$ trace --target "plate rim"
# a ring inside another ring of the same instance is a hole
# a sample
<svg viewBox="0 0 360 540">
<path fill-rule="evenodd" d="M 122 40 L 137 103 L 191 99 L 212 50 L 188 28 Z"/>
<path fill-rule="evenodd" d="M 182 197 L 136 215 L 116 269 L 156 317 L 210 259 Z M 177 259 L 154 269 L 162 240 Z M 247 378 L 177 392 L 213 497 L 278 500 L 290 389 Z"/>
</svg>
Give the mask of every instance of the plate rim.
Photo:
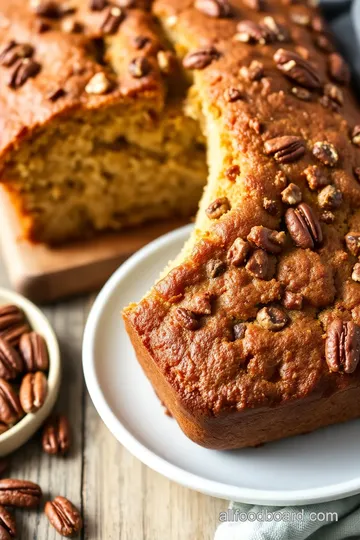
<svg viewBox="0 0 360 540">
<path fill-rule="evenodd" d="M 337 483 L 330 486 L 297 490 L 293 491 L 283 490 L 268 490 L 234 486 L 206 478 L 191 472 L 171 463 L 148 448 L 133 435 L 113 412 L 107 402 L 96 376 L 94 347 L 97 327 L 100 320 L 112 295 L 122 281 L 131 271 L 135 267 L 155 251 L 160 250 L 170 242 L 181 238 L 185 241 L 194 225 L 186 225 L 159 237 L 145 246 L 135 253 L 121 265 L 108 280 L 99 293 L 90 311 L 84 331 L 82 351 L 82 360 L 85 382 L 94 405 L 103 422 L 119 442 L 145 465 L 181 485 L 211 496 L 253 504 L 282 506 L 301 505 L 338 500 L 356 494 L 360 492 L 360 477 L 349 481 Z"/>
</svg>

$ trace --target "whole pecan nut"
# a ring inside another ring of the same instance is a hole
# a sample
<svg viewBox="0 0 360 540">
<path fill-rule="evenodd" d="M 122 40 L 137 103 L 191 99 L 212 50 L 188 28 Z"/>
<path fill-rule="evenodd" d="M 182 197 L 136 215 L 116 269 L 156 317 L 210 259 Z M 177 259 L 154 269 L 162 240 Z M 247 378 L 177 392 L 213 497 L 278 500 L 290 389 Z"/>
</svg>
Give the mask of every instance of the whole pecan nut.
<svg viewBox="0 0 360 540">
<path fill-rule="evenodd" d="M 229 201 L 226 197 L 221 197 L 212 202 L 206 210 L 206 214 L 209 219 L 218 219 L 224 214 L 228 212 L 231 208 Z"/>
<path fill-rule="evenodd" d="M 261 308 L 257 314 L 257 322 L 264 328 L 268 330 L 274 331 L 278 331 L 283 329 L 289 322 L 289 318 L 285 312 L 281 309 L 277 307 L 273 306 Z"/>
<path fill-rule="evenodd" d="M 59 454 L 64 455 L 69 451 L 71 440 L 69 423 L 67 419 L 64 415 L 57 415 L 50 418 L 46 423 L 43 430 L 42 441 L 43 450 L 47 453 L 53 455 Z"/>
<path fill-rule="evenodd" d="M 20 337 L 19 348 L 25 364 L 26 371 L 30 372 L 41 371 L 47 371 L 49 368 L 49 360 L 47 347 L 45 339 L 39 334 L 35 332 L 27 332 Z"/>
<path fill-rule="evenodd" d="M 205 68 L 220 57 L 219 51 L 215 47 L 212 46 L 200 49 L 199 49 L 186 55 L 183 60 L 183 65 L 185 69 L 196 70 L 200 70 Z"/>
<path fill-rule="evenodd" d="M 284 164 L 294 162 L 305 154 L 305 143 L 303 139 L 299 137 L 295 136 L 281 136 L 265 141 L 264 145 L 265 153 L 268 155 L 273 155 L 276 161 Z"/>
<path fill-rule="evenodd" d="M 311 63 L 303 58 L 295 52 L 284 49 L 278 49 L 274 55 L 274 60 L 278 69 L 290 79 L 294 81 L 300 85 L 310 89 L 319 89 L 322 85 L 322 80 L 321 80 L 317 70 Z"/>
<path fill-rule="evenodd" d="M 285 221 L 290 234 L 295 244 L 299 247 L 305 249 L 307 248 L 312 249 L 321 244 L 323 239 L 323 235 L 320 223 L 310 206 L 305 203 L 301 203 L 296 209 L 290 208 L 286 211 L 285 217 Z"/>
<path fill-rule="evenodd" d="M 7 425 L 12 425 L 16 423 L 24 414 L 18 397 L 15 391 L 11 385 L 4 379 L 0 378 L 0 422 L 1 422 Z"/>
<path fill-rule="evenodd" d="M 262 249 L 270 253 L 278 254 L 282 251 L 286 238 L 285 232 L 280 232 L 261 226 L 254 226 L 251 230 L 247 238 L 249 242 L 253 244 L 257 247 Z"/>
<path fill-rule="evenodd" d="M 325 346 L 325 352 L 326 360 L 330 370 L 334 372 L 342 372 L 350 374 L 355 371 L 360 359 L 360 327 L 351 321 L 343 321 L 339 319 L 335 319 L 328 328 Z"/>
<path fill-rule="evenodd" d="M 35 373 L 28 373 L 23 379 L 20 387 L 19 396 L 20 402 L 23 409 L 26 413 L 34 413 L 42 407 L 45 401 L 47 394 L 47 379 L 43 372 L 39 371 Z"/>
<path fill-rule="evenodd" d="M 1 377 L 7 380 L 15 379 L 23 370 L 23 363 L 21 358 L 16 350 L 4 339 L 0 338 L 0 377 Z"/>
<path fill-rule="evenodd" d="M 16 524 L 14 516 L 7 510 L 4 506 L 0 505 L 0 540 L 10 540 L 16 537 Z"/>
<path fill-rule="evenodd" d="M 26 508 L 30 508 L 38 506 L 42 496 L 42 492 L 40 486 L 30 481 L 24 480 L 14 479 L 0 479 L 0 504 L 7 506 Z"/>
<path fill-rule="evenodd" d="M 53 527 L 55 528 L 58 533 L 65 537 L 69 537 L 79 533 L 82 528 L 82 519 L 80 514 L 76 507 L 67 499 L 64 497 L 58 496 L 52 501 L 48 501 L 45 506 L 45 513 Z"/>
</svg>

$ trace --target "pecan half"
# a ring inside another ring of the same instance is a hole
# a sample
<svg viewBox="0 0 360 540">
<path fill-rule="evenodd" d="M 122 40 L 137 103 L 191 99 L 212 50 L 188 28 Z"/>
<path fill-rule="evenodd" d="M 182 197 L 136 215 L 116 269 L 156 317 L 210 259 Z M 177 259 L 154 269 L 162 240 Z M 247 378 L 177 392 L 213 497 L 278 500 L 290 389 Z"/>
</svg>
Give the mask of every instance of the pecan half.
<svg viewBox="0 0 360 540">
<path fill-rule="evenodd" d="M 196 0 L 194 5 L 197 10 L 201 12 L 210 17 L 217 18 L 224 18 L 231 17 L 232 11 L 230 4 L 227 0 Z"/>
<path fill-rule="evenodd" d="M 316 68 L 308 61 L 295 52 L 283 49 L 278 49 L 274 56 L 274 60 L 279 70 L 285 74 L 288 78 L 309 89 L 318 89 L 322 87 L 322 82 Z"/>
<path fill-rule="evenodd" d="M 283 329 L 289 322 L 289 318 L 285 312 L 282 309 L 272 306 L 261 308 L 257 315 L 256 320 L 262 327 L 268 330 L 274 331 L 278 331 Z"/>
<path fill-rule="evenodd" d="M 343 198 L 342 196 L 342 192 L 337 189 L 332 185 L 328 185 L 319 192 L 318 198 L 319 206 L 324 209 L 328 209 L 330 210 L 339 208 L 342 203 Z"/>
<path fill-rule="evenodd" d="M 250 250 L 250 247 L 248 242 L 239 237 L 235 239 L 235 240 L 228 251 L 227 255 L 227 259 L 229 263 L 235 266 L 240 266 L 244 264 Z"/>
<path fill-rule="evenodd" d="M 209 219 L 219 219 L 222 215 L 226 213 L 231 209 L 229 201 L 226 197 L 221 197 L 212 202 L 206 210 L 206 214 Z"/>
<path fill-rule="evenodd" d="M 205 68 L 220 57 L 219 51 L 215 47 L 212 46 L 200 49 L 199 49 L 186 55 L 183 60 L 183 65 L 185 69 L 194 70 L 200 70 Z"/>
<path fill-rule="evenodd" d="M 16 524 L 14 516 L 7 510 L 4 506 L 0 505 L 0 540 L 10 540 L 16 537 Z"/>
<path fill-rule="evenodd" d="M 345 239 L 346 245 L 351 254 L 355 256 L 355 257 L 359 257 L 360 255 L 360 232 L 356 232 L 350 231 L 345 237 Z"/>
<path fill-rule="evenodd" d="M 41 69 L 41 65 L 37 62 L 29 58 L 25 58 L 17 63 L 11 76 L 8 84 L 11 89 L 16 89 L 24 85 L 29 79 L 34 77 L 38 74 Z"/>
<path fill-rule="evenodd" d="M 47 347 L 45 339 L 39 334 L 35 332 L 30 332 L 22 335 L 19 343 L 19 347 L 27 372 L 46 371 L 49 369 L 49 360 Z"/>
<path fill-rule="evenodd" d="M 200 326 L 200 322 L 196 314 L 191 311 L 187 309 L 181 307 L 176 309 L 175 314 L 177 321 L 185 328 L 189 330 L 197 330 Z"/>
<path fill-rule="evenodd" d="M 104 19 L 101 25 L 100 30 L 105 34 L 110 35 L 115 34 L 118 30 L 121 24 L 124 19 L 124 14 L 123 10 L 119 7 L 115 6 L 109 6 L 106 11 Z"/>
<path fill-rule="evenodd" d="M 42 496 L 42 492 L 40 486 L 32 482 L 24 480 L 14 479 L 0 479 L 0 504 L 8 506 L 23 508 L 30 508 L 38 506 Z"/>
<path fill-rule="evenodd" d="M 266 252 L 261 249 L 258 249 L 253 252 L 246 265 L 246 270 L 250 272 L 256 278 L 268 281 L 268 280 L 272 279 L 275 273 L 275 267 L 274 258 L 270 256 Z"/>
<path fill-rule="evenodd" d="M 255 246 L 264 250 L 270 253 L 277 254 L 281 252 L 284 246 L 286 240 L 286 236 L 283 231 L 279 232 L 262 226 L 254 226 L 247 237 L 248 241 L 255 245 Z"/>
<path fill-rule="evenodd" d="M 0 338 L 0 375 L 3 379 L 8 380 L 15 379 L 23 370 L 23 363 L 17 351 L 4 339 Z"/>
<path fill-rule="evenodd" d="M 335 166 L 339 160 L 339 156 L 337 150 L 333 144 L 326 141 L 320 141 L 315 143 L 312 152 L 315 157 L 324 164 L 331 167 Z"/>
<path fill-rule="evenodd" d="M 273 35 L 271 31 L 266 26 L 262 25 L 250 20 L 245 20 L 239 22 L 237 26 L 237 32 L 234 37 L 234 40 L 239 41 L 243 43 L 254 43 L 265 44 L 273 40 Z"/>
<path fill-rule="evenodd" d="M 19 397 L 22 408 L 26 413 L 34 413 L 42 407 L 45 401 L 47 394 L 47 379 L 43 372 L 39 371 L 35 373 L 28 373 L 23 379 L 20 388 Z"/>
<path fill-rule="evenodd" d="M 328 69 L 330 77 L 337 82 L 343 84 L 347 84 L 350 80 L 350 71 L 348 66 L 342 56 L 337 53 L 331 53 L 328 58 Z"/>
<path fill-rule="evenodd" d="M 77 535 L 83 527 L 81 515 L 74 505 L 67 499 L 64 497 L 58 496 L 52 501 L 48 501 L 45 506 L 45 513 L 50 522 L 57 532 L 63 536 L 68 537 Z"/>
<path fill-rule="evenodd" d="M 339 319 L 335 319 L 330 325 L 327 331 L 325 350 L 326 361 L 331 372 L 343 372 L 347 374 L 351 374 L 355 371 L 360 359 L 360 327 L 351 322 L 343 321 Z"/>
<path fill-rule="evenodd" d="M 322 243 L 323 237 L 322 231 L 320 223 L 311 207 L 305 203 L 301 203 L 296 209 L 290 208 L 286 211 L 285 217 L 285 221 L 290 234 L 295 244 L 299 247 L 304 249 L 308 248 L 313 249 L 318 245 Z"/>
<path fill-rule="evenodd" d="M 18 44 L 14 41 L 12 41 L 0 52 L 0 65 L 3 65 L 7 67 L 11 67 L 19 60 L 32 57 L 34 50 L 33 46 L 29 44 Z"/>
<path fill-rule="evenodd" d="M 268 155 L 273 155 L 276 161 L 284 164 L 293 162 L 297 160 L 305 154 L 305 143 L 303 139 L 299 137 L 295 136 L 281 136 L 265 141 L 264 145 L 265 153 Z"/>
<path fill-rule="evenodd" d="M 42 446 L 44 451 L 50 455 L 65 454 L 69 451 L 71 439 L 69 423 L 67 419 L 64 415 L 58 415 L 50 418 L 46 423 L 43 430 L 42 439 Z"/>
<path fill-rule="evenodd" d="M 7 425 L 12 425 L 16 423 L 23 415 L 23 411 L 21 407 L 19 399 L 15 391 L 11 385 L 4 379 L 0 379 L 0 421 Z M 0 502 L 1 505 L 1 499 Z"/>
<path fill-rule="evenodd" d="M 13 344 L 17 344 L 20 334 L 29 329 L 29 328 L 25 320 L 25 315 L 21 309 L 14 305 L 5 305 L 0 307 L 0 337 L 4 339 Z"/>
</svg>

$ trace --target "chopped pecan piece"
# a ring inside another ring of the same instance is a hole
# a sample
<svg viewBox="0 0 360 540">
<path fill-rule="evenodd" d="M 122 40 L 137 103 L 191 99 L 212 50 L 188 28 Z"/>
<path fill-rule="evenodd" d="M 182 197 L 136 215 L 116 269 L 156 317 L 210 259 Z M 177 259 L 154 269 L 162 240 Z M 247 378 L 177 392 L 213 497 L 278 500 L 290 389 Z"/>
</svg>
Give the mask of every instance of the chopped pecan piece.
<svg viewBox="0 0 360 540">
<path fill-rule="evenodd" d="M 342 106 L 344 102 L 344 98 L 343 91 L 337 86 L 333 84 L 329 83 L 324 86 L 324 95 L 332 100 L 337 104 Z"/>
<path fill-rule="evenodd" d="M 324 164 L 332 167 L 336 165 L 339 159 L 338 152 L 333 144 L 326 141 L 320 141 L 315 143 L 312 152 L 315 157 Z"/>
<path fill-rule="evenodd" d="M 233 334 L 234 340 L 237 340 L 242 339 L 245 337 L 246 329 L 246 324 L 244 323 L 236 323 L 233 327 Z"/>
<path fill-rule="evenodd" d="M 313 249 L 318 245 L 322 243 L 323 237 L 321 226 L 316 216 L 310 206 L 305 203 L 301 203 L 296 209 L 290 208 L 287 211 L 285 215 L 285 220 L 290 234 L 295 244 L 299 247 L 304 249 L 308 248 Z"/>
<path fill-rule="evenodd" d="M 235 164 L 233 165 L 232 165 L 226 169 L 225 174 L 228 179 L 233 182 L 235 182 L 237 178 L 240 174 L 240 169 L 239 165 Z"/>
<path fill-rule="evenodd" d="M 352 279 L 356 282 L 360 282 L 360 263 L 356 263 L 353 268 L 352 275 Z"/>
<path fill-rule="evenodd" d="M 176 309 L 175 314 L 176 318 L 181 325 L 185 328 L 189 330 L 195 330 L 199 328 L 200 326 L 200 322 L 197 316 L 191 311 L 187 309 L 181 307 Z"/>
<path fill-rule="evenodd" d="M 305 144 L 302 138 L 295 136 L 281 136 L 265 141 L 264 147 L 266 155 L 273 155 L 276 161 L 283 163 L 290 163 L 297 160 L 304 155 L 305 151 Z"/>
<path fill-rule="evenodd" d="M 278 206 L 275 200 L 272 200 L 265 197 L 263 201 L 263 206 L 266 211 L 271 215 L 277 215 L 279 211 Z"/>
<path fill-rule="evenodd" d="M 227 259 L 229 263 L 235 266 L 239 266 L 245 263 L 245 261 L 249 253 L 250 249 L 249 243 L 238 236 L 235 240 L 229 250 L 227 255 Z"/>
<path fill-rule="evenodd" d="M 257 315 L 256 321 L 264 328 L 268 330 L 274 331 L 278 331 L 283 329 L 289 322 L 289 318 L 285 312 L 282 309 L 272 306 L 261 308 Z"/>
<path fill-rule="evenodd" d="M 247 237 L 248 241 L 255 245 L 255 246 L 264 250 L 270 253 L 279 254 L 282 250 L 286 239 L 286 235 L 283 231 L 279 232 L 262 226 L 254 226 Z"/>
<path fill-rule="evenodd" d="M 104 19 L 100 28 L 104 34 L 111 35 L 116 33 L 119 29 L 120 25 L 124 18 L 124 13 L 122 9 L 116 6 L 109 6 L 106 11 Z"/>
<path fill-rule="evenodd" d="M 273 40 L 273 35 L 266 26 L 262 25 L 250 20 L 245 20 L 239 22 L 237 26 L 237 32 L 234 37 L 235 40 L 245 43 L 254 43 L 265 44 Z"/>
<path fill-rule="evenodd" d="M 224 18 L 231 17 L 232 13 L 231 7 L 227 0 L 195 0 L 195 5 L 196 9 L 210 17 L 217 18 Z"/>
<path fill-rule="evenodd" d="M 326 360 L 331 372 L 343 372 L 347 374 L 351 374 L 355 371 L 360 359 L 360 328 L 352 322 L 343 321 L 339 319 L 335 319 L 328 328 L 325 347 Z"/>
<path fill-rule="evenodd" d="M 224 96 L 227 102 L 231 103 L 239 100 L 243 99 L 244 95 L 243 92 L 236 88 L 232 87 L 229 88 L 224 91 Z"/>
<path fill-rule="evenodd" d="M 283 302 L 284 307 L 285 307 L 290 310 L 300 310 L 302 309 L 303 301 L 303 297 L 301 294 L 295 293 L 288 291 L 286 291 L 284 295 Z"/>
<path fill-rule="evenodd" d="M 246 265 L 246 269 L 256 278 L 268 281 L 273 278 L 275 271 L 275 265 L 272 259 L 263 249 L 258 249 L 253 252 Z"/>
<path fill-rule="evenodd" d="M 304 170 L 304 174 L 308 183 L 310 190 L 318 190 L 330 184 L 330 180 L 328 178 L 319 167 L 315 165 L 311 165 Z"/>
<path fill-rule="evenodd" d="M 350 80 L 350 71 L 348 66 L 342 56 L 337 53 L 331 53 L 328 58 L 328 66 L 329 74 L 333 80 L 339 83 L 344 84 L 348 83 Z"/>
<path fill-rule="evenodd" d="M 86 93 L 91 94 L 98 95 L 102 95 L 108 93 L 112 89 L 113 85 L 112 81 L 110 81 L 108 77 L 102 72 L 98 72 L 92 77 L 88 83 L 85 88 Z"/>
<path fill-rule="evenodd" d="M 207 277 L 212 278 L 214 278 L 218 277 L 223 274 L 226 270 L 226 263 L 219 259 L 212 259 L 206 264 Z"/>
<path fill-rule="evenodd" d="M 351 254 L 355 256 L 356 257 L 360 256 L 360 232 L 349 232 L 345 237 L 345 239 L 346 245 Z"/>
<path fill-rule="evenodd" d="M 274 42 L 276 40 L 280 42 L 284 42 L 289 41 L 290 37 L 290 35 L 287 29 L 287 28 L 280 24 L 271 16 L 266 16 L 263 20 L 263 24 L 267 29 L 268 27 L 269 32 L 273 34 L 274 38 Z"/>
<path fill-rule="evenodd" d="M 146 57 L 137 57 L 130 62 L 128 68 L 130 73 L 132 77 L 137 78 L 141 78 L 147 75 L 148 75 L 151 70 L 151 65 L 149 61 Z"/>
<path fill-rule="evenodd" d="M 282 200 L 285 204 L 292 205 L 294 205 L 300 203 L 302 199 L 302 194 L 301 189 L 296 185 L 297 184 L 291 183 L 281 192 Z"/>
<path fill-rule="evenodd" d="M 292 93 L 298 98 L 304 101 L 310 101 L 312 96 L 311 92 L 308 90 L 304 88 L 298 87 L 293 87 L 291 90 Z"/>
<path fill-rule="evenodd" d="M 332 185 L 328 185 L 319 192 L 318 198 L 319 206 L 324 209 L 328 209 L 330 210 L 338 208 L 342 203 L 343 198 L 341 192 Z"/>
<path fill-rule="evenodd" d="M 209 206 L 206 210 L 206 215 L 211 219 L 219 219 L 221 216 L 229 211 L 231 207 L 227 197 L 222 197 L 217 199 L 212 203 Z"/>
<path fill-rule="evenodd" d="M 352 143 L 357 146 L 360 146 L 360 125 L 356 125 L 352 130 L 351 137 Z"/>
</svg>

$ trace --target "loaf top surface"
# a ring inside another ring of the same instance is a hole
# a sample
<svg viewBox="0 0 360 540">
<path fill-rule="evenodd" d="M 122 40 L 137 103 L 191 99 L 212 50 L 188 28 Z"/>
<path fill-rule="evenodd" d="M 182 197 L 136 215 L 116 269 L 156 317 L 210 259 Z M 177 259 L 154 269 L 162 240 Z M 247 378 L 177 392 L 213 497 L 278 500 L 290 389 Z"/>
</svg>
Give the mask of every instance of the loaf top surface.
<svg viewBox="0 0 360 540">
<path fill-rule="evenodd" d="M 195 92 L 201 104 L 208 139 L 216 138 L 221 156 L 209 156 L 210 168 L 217 171 L 203 198 L 211 203 L 198 215 L 195 247 L 140 303 L 129 306 L 123 314 L 138 334 L 144 348 L 189 409 L 206 414 L 222 414 L 227 411 L 283 404 L 288 400 L 329 394 L 360 383 L 360 266 L 357 262 L 360 254 L 360 139 L 360 114 L 349 86 L 349 71 L 343 59 L 336 53 L 330 36 L 316 9 L 304 2 L 243 0 L 230 2 L 157 0 L 153 7 L 180 55 L 186 55 L 182 64 L 193 73 Z"/>
<path fill-rule="evenodd" d="M 99 0 L 44 1 L 30 0 L 0 0 L 0 152 L 2 158 L 6 157 L 6 150 L 21 142 L 24 137 L 45 126 L 55 117 L 120 104 L 133 107 L 147 105 L 156 111 L 162 108 L 166 91 L 166 77 L 161 72 L 157 58 L 158 52 L 165 48 L 153 16 L 145 8 L 146 2 L 121 2 L 124 8 Z"/>
</svg>

